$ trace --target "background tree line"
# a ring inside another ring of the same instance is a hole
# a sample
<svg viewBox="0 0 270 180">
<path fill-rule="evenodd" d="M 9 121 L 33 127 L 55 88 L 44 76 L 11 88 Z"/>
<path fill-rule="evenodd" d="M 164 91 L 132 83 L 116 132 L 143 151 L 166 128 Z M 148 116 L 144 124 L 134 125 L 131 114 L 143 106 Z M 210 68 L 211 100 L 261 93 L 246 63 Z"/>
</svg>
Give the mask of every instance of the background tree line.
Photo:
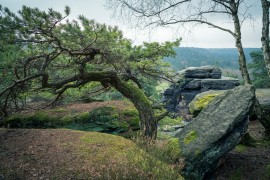
<svg viewBox="0 0 270 180">
<path fill-rule="evenodd" d="M 149 1 L 137 0 L 115 0 L 111 1 L 107 1 L 108 7 L 115 10 L 115 12 L 125 19 L 129 19 L 129 21 L 137 26 L 144 27 L 169 26 L 175 25 L 181 28 L 185 28 L 189 24 L 195 25 L 202 24 L 208 25 L 210 27 L 215 28 L 230 34 L 235 40 L 235 45 L 238 52 L 238 60 L 239 68 L 245 83 L 250 84 L 251 82 L 248 70 L 247 69 L 246 55 L 243 47 L 241 29 L 243 23 L 248 19 L 252 19 L 252 15 L 249 11 L 254 2 L 247 0 L 167 0 L 165 1 L 161 0 L 157 1 L 153 0 Z M 261 37 L 264 60 L 266 68 L 268 72 L 268 76 L 270 77 L 270 59 L 269 36 L 269 11 L 270 3 L 266 0 L 261 0 L 261 6 L 263 11 L 262 18 L 263 25 L 262 30 L 262 39 Z M 226 23 L 221 24 L 216 21 L 215 18 L 219 18 L 226 21 Z M 229 28 L 228 23 L 232 24 L 233 26 Z"/>
</svg>

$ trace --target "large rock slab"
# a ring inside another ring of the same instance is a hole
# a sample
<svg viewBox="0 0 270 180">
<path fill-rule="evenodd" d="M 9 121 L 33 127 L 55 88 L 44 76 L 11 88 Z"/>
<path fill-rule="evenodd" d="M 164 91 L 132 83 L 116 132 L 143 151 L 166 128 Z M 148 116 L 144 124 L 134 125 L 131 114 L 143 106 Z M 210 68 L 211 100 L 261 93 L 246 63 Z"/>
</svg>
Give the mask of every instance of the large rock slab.
<svg viewBox="0 0 270 180">
<path fill-rule="evenodd" d="M 211 89 L 212 90 L 224 90 L 231 89 L 235 87 L 240 85 L 239 81 L 238 79 L 221 76 L 223 77 L 220 79 L 203 79 L 201 82 L 201 91 L 203 92 Z"/>
<path fill-rule="evenodd" d="M 184 70 L 184 74 L 185 78 L 210 78 L 217 79 L 221 78 L 221 73 L 222 73 L 220 69 L 216 67 L 210 66 L 204 66 L 199 68 L 197 67 L 190 67 Z"/>
<path fill-rule="evenodd" d="M 176 134 L 175 137 L 179 138 L 180 142 L 181 155 L 185 158 L 185 166 L 182 172 L 185 179 L 201 179 L 209 172 L 216 168 L 220 158 L 234 148 L 239 142 L 242 136 L 246 132 L 248 124 L 248 118 L 255 102 L 255 97 L 254 88 L 249 85 L 244 86 L 240 86 L 228 91 L 217 97 L 190 123 L 183 128 L 183 130 Z"/>
</svg>

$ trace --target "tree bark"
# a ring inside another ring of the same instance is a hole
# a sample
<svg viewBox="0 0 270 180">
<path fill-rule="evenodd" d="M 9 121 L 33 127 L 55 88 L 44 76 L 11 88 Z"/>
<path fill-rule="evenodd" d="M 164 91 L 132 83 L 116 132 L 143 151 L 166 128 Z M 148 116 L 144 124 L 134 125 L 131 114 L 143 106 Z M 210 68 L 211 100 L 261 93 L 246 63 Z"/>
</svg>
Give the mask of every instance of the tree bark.
<svg viewBox="0 0 270 180">
<path fill-rule="evenodd" d="M 138 111 L 140 115 L 140 120 L 141 130 L 143 130 L 144 136 L 148 141 L 155 140 L 157 136 L 157 120 L 155 116 L 150 102 L 141 89 L 136 86 L 131 85 L 128 83 L 122 80 L 118 77 L 115 77 L 113 82 L 112 83 L 113 86 L 121 93 L 132 102 Z"/>
<path fill-rule="evenodd" d="M 230 6 L 232 10 L 232 16 L 234 24 L 235 34 L 234 32 L 235 41 L 238 52 L 239 59 L 238 57 L 239 66 L 241 73 L 242 76 L 244 80 L 245 84 L 251 84 L 251 82 L 247 68 L 246 63 L 246 59 L 242 44 L 241 35 L 241 27 L 239 19 L 238 14 L 237 6 L 235 0 L 231 0 L 230 5 Z"/>
<path fill-rule="evenodd" d="M 261 0 L 263 13 L 262 22 L 263 26 L 262 29 L 262 36 L 261 40 L 262 44 L 263 54 L 265 62 L 265 66 L 266 66 L 268 73 L 269 78 L 270 76 L 270 55 L 269 38 L 269 9 L 270 5 L 269 1 L 265 0 Z"/>
</svg>

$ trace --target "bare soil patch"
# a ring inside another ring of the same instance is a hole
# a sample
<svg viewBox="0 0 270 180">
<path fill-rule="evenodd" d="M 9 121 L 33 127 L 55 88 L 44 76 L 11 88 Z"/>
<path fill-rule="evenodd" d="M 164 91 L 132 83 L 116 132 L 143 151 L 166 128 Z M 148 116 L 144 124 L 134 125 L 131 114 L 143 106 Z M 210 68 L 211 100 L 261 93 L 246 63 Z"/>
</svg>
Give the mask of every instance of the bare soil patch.
<svg viewBox="0 0 270 180">
<path fill-rule="evenodd" d="M 76 144 L 78 145 L 80 140 L 79 137 L 82 136 L 82 132 L 79 132 L 67 130 L 33 129 L 15 129 L 11 130 L 0 130 L 0 138 L 0 176 L 3 179 L 43 179 L 54 178 L 69 179 L 73 177 L 76 178 L 76 172 L 84 171 L 83 160 L 82 156 L 76 153 Z"/>
</svg>

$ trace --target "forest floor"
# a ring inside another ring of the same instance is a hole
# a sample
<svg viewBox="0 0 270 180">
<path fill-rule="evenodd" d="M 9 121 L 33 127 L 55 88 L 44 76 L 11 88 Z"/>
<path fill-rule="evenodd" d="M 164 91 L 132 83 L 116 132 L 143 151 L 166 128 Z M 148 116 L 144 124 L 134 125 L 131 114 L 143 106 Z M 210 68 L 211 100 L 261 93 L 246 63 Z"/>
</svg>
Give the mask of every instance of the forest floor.
<svg viewBox="0 0 270 180">
<path fill-rule="evenodd" d="M 79 143 L 79 137 L 82 136 L 81 131 L 73 131 L 58 129 L 0 129 L 0 180 L 7 179 L 30 179 L 48 179 L 52 174 L 55 178 L 68 179 L 69 175 L 76 173 L 75 179 L 87 179 L 87 174 L 95 172 L 95 171 L 87 166 L 94 166 L 80 156 L 77 156 L 74 151 Z M 263 128 L 258 121 L 252 121 L 249 125 L 249 132 L 256 140 L 256 147 L 238 146 L 226 155 L 218 169 L 206 178 L 208 180 L 214 179 L 223 180 L 231 179 L 238 180 L 265 180 L 270 179 L 270 142 L 262 140 L 263 134 Z M 63 108 L 71 110 L 83 111 L 106 105 L 112 105 L 121 109 L 130 104 L 120 103 L 117 101 L 112 101 L 108 103 L 104 102 L 100 102 L 93 104 L 75 104 L 63 107 Z M 95 144 L 93 149 L 103 148 L 101 144 L 99 148 L 99 144 Z M 8 178 L 4 178 L 4 174 L 8 174 Z M 69 147 L 69 143 L 73 143 L 73 145 Z M 57 173 L 61 171 L 61 176 Z M 78 173 L 82 173 L 81 177 Z M 96 175 L 92 173 L 93 177 Z"/>
<path fill-rule="evenodd" d="M 248 131 L 252 137 L 256 140 L 255 147 L 251 147 L 239 145 L 225 156 L 221 165 L 209 176 L 204 179 L 211 179 L 225 180 L 229 179 L 234 180 L 270 180 L 270 142 L 263 140 L 264 129 L 259 121 L 252 121 L 249 123 L 249 127 Z"/>
</svg>

